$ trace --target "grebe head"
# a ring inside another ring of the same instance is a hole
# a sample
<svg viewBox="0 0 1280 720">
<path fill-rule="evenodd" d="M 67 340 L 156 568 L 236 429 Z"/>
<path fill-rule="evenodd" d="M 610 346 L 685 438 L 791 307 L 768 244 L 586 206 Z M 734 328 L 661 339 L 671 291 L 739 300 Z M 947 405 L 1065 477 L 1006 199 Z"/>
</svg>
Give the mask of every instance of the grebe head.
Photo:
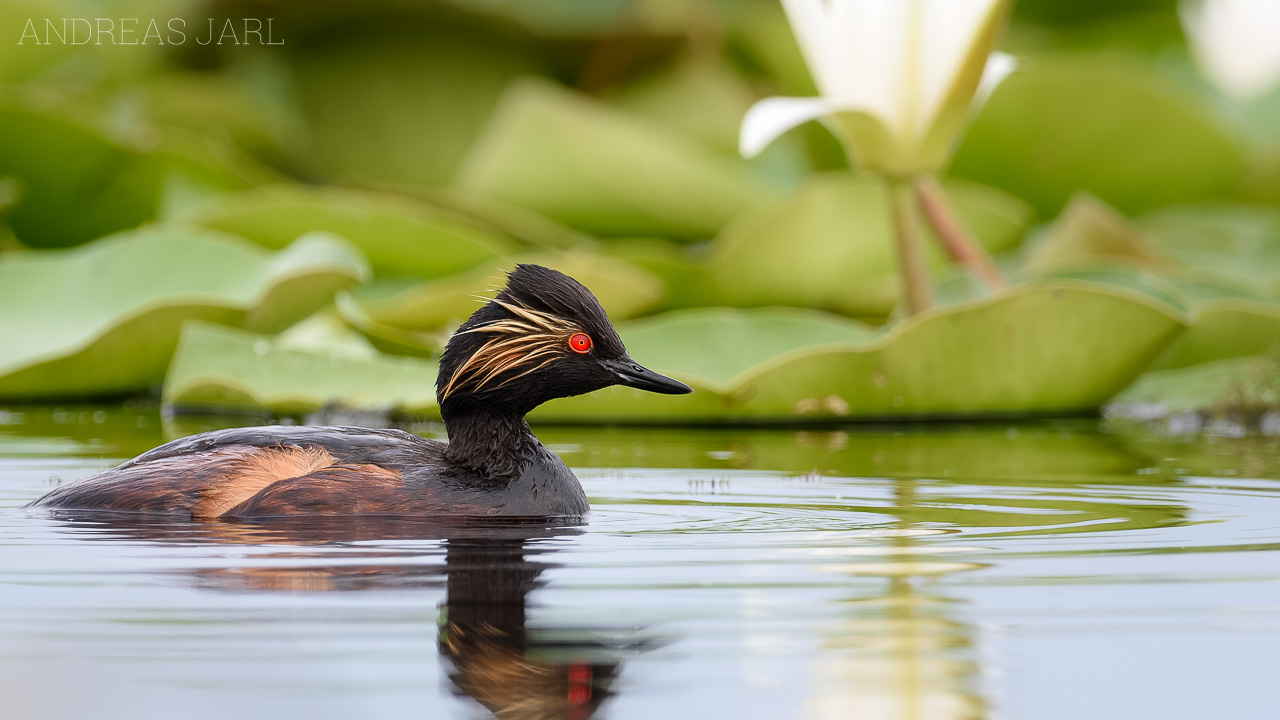
<svg viewBox="0 0 1280 720">
<path fill-rule="evenodd" d="M 475 312 L 452 336 L 441 359 L 436 393 L 444 416 L 477 411 L 522 415 L 548 400 L 587 393 L 616 384 L 664 394 L 682 394 L 692 392 L 689 386 L 645 368 L 631 358 L 601 305 L 589 289 L 566 275 L 542 266 L 522 264 L 509 274 L 506 286 L 494 299 Z"/>
</svg>

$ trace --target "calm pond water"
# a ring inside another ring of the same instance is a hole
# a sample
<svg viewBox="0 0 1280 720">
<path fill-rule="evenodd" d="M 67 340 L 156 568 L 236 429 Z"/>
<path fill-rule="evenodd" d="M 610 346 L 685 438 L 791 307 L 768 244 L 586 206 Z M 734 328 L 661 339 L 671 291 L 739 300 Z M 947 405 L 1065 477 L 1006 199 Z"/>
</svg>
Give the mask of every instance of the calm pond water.
<svg viewBox="0 0 1280 720">
<path fill-rule="evenodd" d="M 472 718 L 587 718 L 856 718 L 867 720 L 994 718 L 1274 718 L 1280 716 L 1280 445 L 1266 438 L 1171 438 L 1107 428 L 1099 421 L 829 430 L 540 428 L 538 434 L 577 470 L 592 500 L 594 515 L 582 527 L 446 527 L 406 522 L 133 524 L 29 516 L 21 507 L 59 483 L 87 476 L 172 437 L 215 427 L 217 421 L 164 421 L 153 408 L 12 408 L 0 413 L 0 693 L 6 718 Z"/>
</svg>

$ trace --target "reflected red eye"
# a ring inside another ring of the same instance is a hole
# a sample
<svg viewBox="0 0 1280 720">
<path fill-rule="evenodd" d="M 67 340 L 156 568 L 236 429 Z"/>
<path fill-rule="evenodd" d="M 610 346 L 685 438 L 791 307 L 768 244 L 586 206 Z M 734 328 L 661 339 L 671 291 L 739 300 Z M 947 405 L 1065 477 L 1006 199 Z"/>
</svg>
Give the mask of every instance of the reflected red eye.
<svg viewBox="0 0 1280 720">
<path fill-rule="evenodd" d="M 568 341 L 570 347 L 575 353 L 584 354 L 588 352 L 592 349 L 592 341 L 590 337 L 583 333 L 576 333 L 571 336 Z"/>
</svg>

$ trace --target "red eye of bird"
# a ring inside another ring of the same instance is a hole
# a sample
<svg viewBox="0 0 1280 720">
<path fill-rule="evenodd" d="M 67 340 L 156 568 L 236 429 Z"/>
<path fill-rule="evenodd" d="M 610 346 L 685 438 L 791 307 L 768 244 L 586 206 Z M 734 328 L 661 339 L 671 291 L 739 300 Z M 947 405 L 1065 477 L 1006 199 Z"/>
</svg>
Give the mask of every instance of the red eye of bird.
<svg viewBox="0 0 1280 720">
<path fill-rule="evenodd" d="M 571 336 L 568 341 L 570 348 L 575 352 L 581 354 L 588 353 L 592 348 L 593 343 L 590 337 L 583 333 L 576 333 Z"/>
</svg>

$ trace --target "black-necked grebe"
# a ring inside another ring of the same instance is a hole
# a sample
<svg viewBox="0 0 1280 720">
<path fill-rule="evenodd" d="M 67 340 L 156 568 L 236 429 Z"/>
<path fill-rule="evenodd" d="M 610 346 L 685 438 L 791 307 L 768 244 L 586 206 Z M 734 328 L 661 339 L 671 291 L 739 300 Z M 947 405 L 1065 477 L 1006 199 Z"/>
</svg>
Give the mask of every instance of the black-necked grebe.
<svg viewBox="0 0 1280 720">
<path fill-rule="evenodd" d="M 276 426 L 230 429 L 193 436 L 163 445 L 109 471 L 53 491 L 31 505 L 38 508 L 166 514 L 194 519 L 241 518 L 307 514 L 578 516 L 589 510 L 582 486 L 562 460 L 536 440 L 523 416 L 550 399 L 583 394 L 617 384 L 670 395 L 692 392 L 688 386 L 647 369 L 632 360 L 602 307 L 589 290 L 564 274 L 537 265 L 520 265 L 509 275 L 506 288 L 472 315 L 450 338 L 440 363 L 436 392 L 450 442 L 431 441 L 402 431 L 339 427 Z"/>
</svg>

